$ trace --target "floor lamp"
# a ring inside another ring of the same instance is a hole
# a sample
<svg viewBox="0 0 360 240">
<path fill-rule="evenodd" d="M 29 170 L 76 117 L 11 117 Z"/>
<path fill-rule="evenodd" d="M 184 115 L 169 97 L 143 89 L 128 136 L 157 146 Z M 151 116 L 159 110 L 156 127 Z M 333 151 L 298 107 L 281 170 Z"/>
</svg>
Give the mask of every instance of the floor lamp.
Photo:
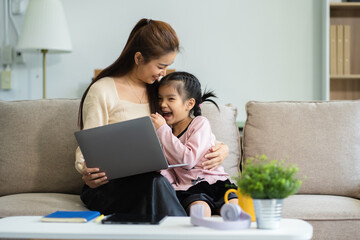
<svg viewBox="0 0 360 240">
<path fill-rule="evenodd" d="M 24 23 L 18 45 L 16 49 L 23 51 L 41 51 L 43 56 L 43 98 L 46 99 L 46 57 L 47 53 L 66 53 L 72 51 L 72 47 L 70 37 L 64 12 L 62 4 L 60 0 L 30 0 L 25 14 Z"/>
</svg>

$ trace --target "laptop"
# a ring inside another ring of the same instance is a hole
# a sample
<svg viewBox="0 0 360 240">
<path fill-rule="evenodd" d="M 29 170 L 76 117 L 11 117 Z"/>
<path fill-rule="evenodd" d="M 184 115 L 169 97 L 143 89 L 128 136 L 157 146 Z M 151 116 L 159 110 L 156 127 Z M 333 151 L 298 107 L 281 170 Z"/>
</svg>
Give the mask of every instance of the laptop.
<svg viewBox="0 0 360 240">
<path fill-rule="evenodd" d="M 106 217 L 102 220 L 103 225 L 104 224 L 160 224 L 166 217 L 167 216 L 155 215 L 144 215 L 132 214 L 116 213 Z"/>
<path fill-rule="evenodd" d="M 92 168 L 96 167 L 105 172 L 108 179 L 110 180 L 158 170 L 176 167 L 186 166 L 186 164 L 169 165 L 167 161 L 150 116 L 139 118 L 116 123 L 94 128 L 78 131 L 74 133 L 82 153 L 85 159 L 87 167 Z"/>
</svg>

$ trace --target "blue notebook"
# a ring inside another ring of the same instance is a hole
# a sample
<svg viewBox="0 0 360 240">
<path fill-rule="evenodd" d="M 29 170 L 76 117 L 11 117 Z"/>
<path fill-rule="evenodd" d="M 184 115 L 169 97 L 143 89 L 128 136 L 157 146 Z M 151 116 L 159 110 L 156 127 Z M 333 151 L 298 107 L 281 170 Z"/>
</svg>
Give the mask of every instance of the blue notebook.
<svg viewBox="0 0 360 240">
<path fill-rule="evenodd" d="M 43 217 L 41 221 L 48 222 L 87 222 L 99 216 L 100 216 L 100 212 L 96 211 L 57 211 L 55 212 L 50 214 Z"/>
</svg>

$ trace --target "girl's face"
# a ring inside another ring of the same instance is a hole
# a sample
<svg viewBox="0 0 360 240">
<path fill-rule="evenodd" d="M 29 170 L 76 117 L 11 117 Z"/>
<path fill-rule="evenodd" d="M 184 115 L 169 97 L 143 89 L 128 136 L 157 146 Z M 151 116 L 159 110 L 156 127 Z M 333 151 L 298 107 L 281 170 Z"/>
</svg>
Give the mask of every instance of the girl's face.
<svg viewBox="0 0 360 240">
<path fill-rule="evenodd" d="M 162 113 L 162 114 L 166 121 L 167 125 L 175 125 L 184 122 L 188 122 L 190 118 L 189 113 L 193 106 L 194 99 L 192 98 L 184 101 L 182 97 L 179 94 L 175 87 L 171 85 L 161 85 L 158 91 L 159 103 Z"/>
<path fill-rule="evenodd" d="M 139 55 L 135 55 L 135 60 L 137 64 L 135 66 L 135 70 L 137 78 L 145 83 L 149 84 L 153 84 L 156 81 L 160 80 L 160 77 L 162 77 L 166 75 L 166 71 L 168 66 L 172 64 L 176 56 L 177 52 L 175 51 L 167 54 L 157 59 L 152 60 L 149 62 L 144 64 L 142 61 L 143 60 L 141 54 Z"/>
</svg>

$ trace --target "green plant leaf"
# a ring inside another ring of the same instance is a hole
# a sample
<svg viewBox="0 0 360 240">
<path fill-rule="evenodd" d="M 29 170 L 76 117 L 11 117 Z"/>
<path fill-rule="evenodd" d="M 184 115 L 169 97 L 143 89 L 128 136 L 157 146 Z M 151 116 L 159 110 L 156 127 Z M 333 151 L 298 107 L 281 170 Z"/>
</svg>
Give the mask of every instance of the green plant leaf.
<svg viewBox="0 0 360 240">
<path fill-rule="evenodd" d="M 302 183 L 302 181 L 296 177 L 299 170 L 296 165 L 285 165 L 285 160 L 269 160 L 266 155 L 263 154 L 259 156 L 251 157 L 245 160 L 242 173 L 238 176 L 234 178 L 236 181 L 241 193 L 245 195 L 249 195 L 255 199 L 282 199 L 294 194 L 298 191 Z"/>
</svg>

